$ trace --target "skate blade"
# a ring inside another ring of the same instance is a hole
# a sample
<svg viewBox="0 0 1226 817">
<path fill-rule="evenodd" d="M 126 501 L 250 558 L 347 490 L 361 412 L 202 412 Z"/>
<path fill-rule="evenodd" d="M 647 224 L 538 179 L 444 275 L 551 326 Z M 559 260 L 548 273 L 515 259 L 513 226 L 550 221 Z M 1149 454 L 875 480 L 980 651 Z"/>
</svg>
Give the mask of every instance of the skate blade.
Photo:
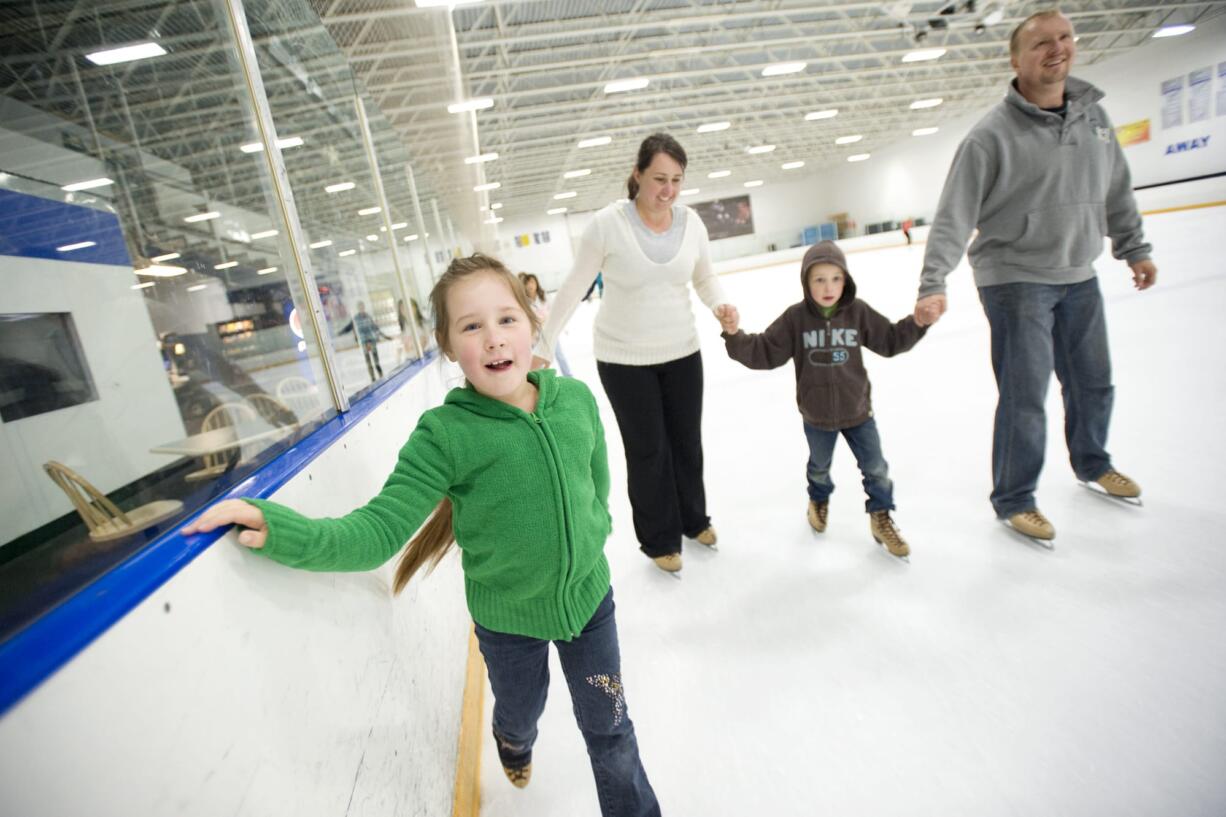
<svg viewBox="0 0 1226 817">
<path fill-rule="evenodd" d="M 1014 535 L 1030 543 L 1050 551 L 1054 550 L 1054 537 L 1051 539 L 1043 539 L 1026 534 L 1011 525 L 1008 520 L 1001 519 L 1000 522 L 1004 527 Z"/>
<path fill-rule="evenodd" d="M 1091 493 L 1101 498 L 1136 507 L 1142 507 L 1143 503 L 1140 497 L 1122 497 L 1111 494 L 1096 483 L 1081 481 L 1080 484 Z"/>
<path fill-rule="evenodd" d="M 894 560 L 910 563 L 910 554 L 900 556 L 893 553 L 887 548 L 883 542 L 874 538 L 874 540 L 878 545 L 881 551 Z"/>
</svg>

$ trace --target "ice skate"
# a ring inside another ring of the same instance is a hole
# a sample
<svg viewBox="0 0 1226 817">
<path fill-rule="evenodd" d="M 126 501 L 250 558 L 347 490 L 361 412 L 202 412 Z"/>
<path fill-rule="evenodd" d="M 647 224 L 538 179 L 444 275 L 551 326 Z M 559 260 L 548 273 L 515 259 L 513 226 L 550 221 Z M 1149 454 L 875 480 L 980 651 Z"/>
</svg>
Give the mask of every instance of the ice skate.
<svg viewBox="0 0 1226 817">
<path fill-rule="evenodd" d="M 1104 498 L 1139 507 L 1143 504 L 1140 498 L 1141 488 L 1135 481 L 1113 469 L 1111 469 L 1094 481 L 1082 481 L 1081 485 L 1091 492 Z"/>
<path fill-rule="evenodd" d="M 717 543 L 717 535 L 713 526 L 709 526 L 694 537 L 695 541 L 713 550 L 718 550 Z"/>
<path fill-rule="evenodd" d="M 509 781 L 517 788 L 523 788 L 527 786 L 531 777 L 531 748 L 526 751 L 519 750 L 514 746 L 500 738 L 495 732 L 494 736 L 500 760 L 504 773 Z"/>
<path fill-rule="evenodd" d="M 888 510 L 870 512 L 870 530 L 875 541 L 883 546 L 893 556 L 903 561 L 909 562 L 909 545 L 901 536 L 897 527 L 891 517 Z"/>
<path fill-rule="evenodd" d="M 1053 525 L 1036 509 L 1032 509 L 998 520 L 1010 530 L 1033 543 L 1050 550 L 1054 548 L 1055 530 Z"/>
<path fill-rule="evenodd" d="M 651 557 L 655 565 L 661 570 L 679 580 L 682 567 L 682 559 L 680 553 L 673 553 L 655 557 Z"/>
<path fill-rule="evenodd" d="M 828 509 L 829 505 L 828 501 L 819 502 L 811 500 L 808 505 L 807 516 L 810 525 L 814 531 L 820 533 L 825 531 L 827 526 Z"/>
</svg>

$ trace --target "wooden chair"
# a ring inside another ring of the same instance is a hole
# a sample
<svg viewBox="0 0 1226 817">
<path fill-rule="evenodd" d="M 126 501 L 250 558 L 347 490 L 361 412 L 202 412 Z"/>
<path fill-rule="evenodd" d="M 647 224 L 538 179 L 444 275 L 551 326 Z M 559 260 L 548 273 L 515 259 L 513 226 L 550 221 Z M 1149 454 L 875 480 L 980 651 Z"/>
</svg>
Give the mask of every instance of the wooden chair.
<svg viewBox="0 0 1226 817">
<path fill-rule="evenodd" d="M 121 538 L 153 526 L 179 513 L 183 507 L 183 502 L 176 500 L 158 500 L 147 503 L 127 512 L 122 511 L 83 477 L 57 461 L 49 461 L 42 466 L 50 478 L 67 495 L 89 530 L 90 539 L 96 542 L 105 542 Z"/>
<path fill-rule="evenodd" d="M 229 402 L 215 407 L 206 416 L 202 424 L 201 431 L 206 432 L 246 422 L 255 422 L 258 418 L 257 411 L 245 403 Z M 225 473 L 231 466 L 231 460 L 241 456 L 241 451 L 229 450 L 203 456 L 204 467 L 189 473 L 184 478 L 189 481 L 197 481 L 215 478 Z"/>
</svg>

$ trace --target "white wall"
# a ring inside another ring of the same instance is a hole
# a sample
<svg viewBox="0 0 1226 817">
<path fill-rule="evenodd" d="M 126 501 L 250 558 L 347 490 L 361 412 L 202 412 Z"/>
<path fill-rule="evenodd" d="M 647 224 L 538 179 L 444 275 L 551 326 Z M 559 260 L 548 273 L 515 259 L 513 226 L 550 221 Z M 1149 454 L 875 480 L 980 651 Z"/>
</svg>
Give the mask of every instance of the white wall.
<svg viewBox="0 0 1226 817">
<path fill-rule="evenodd" d="M 452 553 L 432 576 L 415 580 L 398 599 L 390 595 L 391 565 L 370 573 L 316 574 L 288 569 L 245 551 L 227 536 L 204 553 L 0 719 L 0 813 L 25 817 L 145 817 L 230 815 L 320 817 L 400 814 L 433 817 L 450 813 L 469 625 L 457 556 Z M 421 411 L 441 401 L 444 383 L 434 365 L 384 403 L 275 495 L 276 499 L 316 515 L 341 515 L 376 493 Z"/>
<path fill-rule="evenodd" d="M 7 542 L 74 509 L 65 494 L 45 475 L 42 464 L 55 459 L 81 473 L 105 494 L 167 464 L 167 455 L 152 454 L 149 447 L 185 436 L 186 432 L 162 363 L 155 332 L 141 292 L 130 289 L 136 279 L 130 266 L 79 263 L 0 255 L 0 290 L 3 294 L 3 311 L 19 313 L 70 312 L 98 395 L 96 401 L 0 424 L 0 504 L 0 542 Z"/>
<path fill-rule="evenodd" d="M 580 231 L 576 224 L 573 233 L 571 223 L 573 218 L 566 213 L 553 216 L 543 215 L 539 218 L 507 219 L 498 224 L 499 249 L 498 256 L 514 273 L 527 272 L 537 275 L 545 289 L 549 291 L 555 290 L 570 271 L 574 258 L 572 240 L 578 238 Z M 533 241 L 524 247 L 516 246 L 515 236 L 526 234 L 530 237 L 543 231 L 548 231 L 550 236 L 549 243 L 537 243 Z"/>
</svg>

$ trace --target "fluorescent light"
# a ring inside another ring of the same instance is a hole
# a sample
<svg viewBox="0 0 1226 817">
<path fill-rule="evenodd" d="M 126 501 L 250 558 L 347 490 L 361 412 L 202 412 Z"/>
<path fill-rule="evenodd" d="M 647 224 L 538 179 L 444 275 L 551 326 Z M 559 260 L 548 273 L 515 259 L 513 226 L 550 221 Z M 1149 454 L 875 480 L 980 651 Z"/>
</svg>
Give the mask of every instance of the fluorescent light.
<svg viewBox="0 0 1226 817">
<path fill-rule="evenodd" d="M 909 107 L 912 109 L 921 109 L 930 108 L 938 106 L 943 102 L 943 98 L 930 98 L 913 101 Z"/>
<path fill-rule="evenodd" d="M 746 149 L 747 154 L 763 154 L 773 152 L 777 147 L 771 143 L 766 145 L 751 146 Z"/>
<path fill-rule="evenodd" d="M 407 223 L 405 222 L 392 223 L 391 228 L 393 230 L 398 230 L 403 229 L 407 227 Z M 386 231 L 386 228 L 381 228 L 381 231 Z"/>
<path fill-rule="evenodd" d="M 584 169 L 568 171 L 563 174 L 563 179 L 568 179 L 584 177 L 590 175 L 592 171 L 589 167 L 588 169 Z"/>
<path fill-rule="evenodd" d="M 483 184 L 479 184 L 473 187 L 473 192 L 480 192 L 498 189 L 502 186 L 499 182 L 491 182 Z"/>
<path fill-rule="evenodd" d="M 804 117 L 806 121 L 812 121 L 832 118 L 838 115 L 838 109 L 828 109 L 807 113 Z"/>
<path fill-rule="evenodd" d="M 288 137 L 277 140 L 276 144 L 279 149 L 283 150 L 304 145 L 304 140 L 300 137 Z M 263 151 L 263 144 L 259 142 L 245 143 L 239 147 L 241 151 L 249 154 Z"/>
<path fill-rule="evenodd" d="M 152 281 L 148 281 L 132 285 L 129 289 L 136 290 L 144 289 L 150 287 L 155 286 L 156 282 Z"/>
<path fill-rule="evenodd" d="M 861 154 L 856 154 L 848 156 L 847 159 L 848 162 L 857 162 L 864 161 L 870 158 L 871 154 L 867 153 Z"/>
<path fill-rule="evenodd" d="M 1180 36 L 1189 33 L 1195 29 L 1195 25 L 1189 24 L 1179 24 L 1175 25 L 1165 26 L 1157 31 L 1151 36 L 1154 38 L 1162 38 Z"/>
<path fill-rule="evenodd" d="M 553 196 L 553 200 L 561 200 L 573 198 L 577 196 L 577 191 L 567 191 L 565 192 L 558 193 Z"/>
<path fill-rule="evenodd" d="M 347 191 L 355 188 L 355 182 L 350 181 L 328 185 L 324 188 L 326 193 L 335 193 Z"/>
<path fill-rule="evenodd" d="M 601 146 L 609 144 L 612 141 L 610 136 L 601 136 L 580 140 L 577 145 L 578 148 L 584 148 Z"/>
<path fill-rule="evenodd" d="M 158 264 L 153 264 L 144 268 L 134 270 L 135 274 L 148 277 L 174 277 L 186 274 L 187 270 L 183 267 L 162 265 Z"/>
<path fill-rule="evenodd" d="M 230 261 L 228 262 L 224 262 L 220 264 L 214 265 L 214 270 L 222 270 L 232 268 L 238 265 L 238 261 Z"/>
<path fill-rule="evenodd" d="M 210 212 L 201 213 L 183 218 L 186 223 L 196 223 L 218 218 L 220 217 L 220 213 L 216 211 L 208 211 Z"/>
<path fill-rule="evenodd" d="M 922 128 L 919 128 L 912 131 L 912 136 L 924 136 L 936 133 L 940 129 L 937 127 L 926 127 Z"/>
<path fill-rule="evenodd" d="M 806 163 L 802 160 L 793 161 L 787 162 L 781 165 L 782 170 L 788 170 L 797 169 L 803 167 Z"/>
<path fill-rule="evenodd" d="M 686 196 L 695 195 L 699 193 L 701 189 L 695 188 L 690 189 L 684 189 L 678 194 L 681 196 Z"/>
<path fill-rule="evenodd" d="M 497 210 L 502 208 L 504 204 L 500 203 L 495 203 L 490 205 L 490 210 Z"/>
<path fill-rule="evenodd" d="M 277 267 L 273 266 L 273 267 L 264 268 L 257 271 L 257 275 L 263 275 L 270 274 L 277 271 Z"/>
<path fill-rule="evenodd" d="M 996 25 L 1003 21 L 1004 17 L 1004 12 L 1003 8 L 996 8 L 985 16 L 981 21 L 986 25 Z"/>
<path fill-rule="evenodd" d="M 464 160 L 465 164 L 476 164 L 490 161 L 497 160 L 500 155 L 496 152 L 489 152 L 483 154 L 467 157 Z"/>
<path fill-rule="evenodd" d="M 568 207 L 558 207 L 546 210 L 548 215 L 559 215 L 564 213 L 568 211 Z"/>
<path fill-rule="evenodd" d="M 200 291 L 206 289 L 208 285 L 204 283 L 199 284 L 187 287 L 186 292 L 195 292 Z"/>
<path fill-rule="evenodd" d="M 279 231 L 275 230 L 267 230 L 255 233 L 250 236 L 252 240 L 257 240 L 277 236 Z"/>
<path fill-rule="evenodd" d="M 485 223 L 490 224 L 496 224 L 500 223 L 505 220 L 501 217 L 495 216 L 491 216 L 491 218 L 487 219 Z"/>
<path fill-rule="evenodd" d="M 635 79 L 618 80 L 607 83 L 604 87 L 604 93 L 609 94 L 642 89 L 648 87 L 650 79 L 646 78 L 633 78 Z"/>
<path fill-rule="evenodd" d="M 62 186 L 62 190 L 69 192 L 74 192 L 92 189 L 113 184 L 113 180 L 103 177 L 95 179 L 73 183 Z"/>
<path fill-rule="evenodd" d="M 715 122 L 702 124 L 697 127 L 697 133 L 708 133 L 722 131 L 728 129 L 731 124 L 729 121 L 723 121 L 719 122 Z"/>
<path fill-rule="evenodd" d="M 377 206 L 372 207 L 363 208 L 358 211 L 358 215 L 362 216 L 373 215 L 382 212 L 382 208 Z"/>
<path fill-rule="evenodd" d="M 155 263 L 159 263 L 176 259 L 181 257 L 179 253 L 174 252 L 152 257 L 150 260 Z"/>
<path fill-rule="evenodd" d="M 863 136 L 859 134 L 854 135 L 849 135 L 836 138 L 835 144 L 840 145 L 852 144 L 862 140 Z"/>
<path fill-rule="evenodd" d="M 92 241 L 84 241 L 82 242 L 74 243 L 57 247 L 57 252 L 69 252 L 94 246 L 96 246 L 96 242 Z"/>
<path fill-rule="evenodd" d="M 763 180 L 753 180 L 744 182 L 744 187 L 749 188 L 759 187 L 763 185 Z"/>
<path fill-rule="evenodd" d="M 164 55 L 168 52 L 157 43 L 145 42 L 91 53 L 84 55 L 89 61 L 101 66 L 117 64 Z"/>
<path fill-rule="evenodd" d="M 355 249 L 349 249 L 338 252 L 338 257 L 346 257 L 351 256 L 356 254 L 357 250 Z"/>
<path fill-rule="evenodd" d="M 326 247 L 331 246 L 333 242 L 330 240 L 323 240 L 308 244 L 310 249 L 317 249 Z"/>
<path fill-rule="evenodd" d="M 920 49 L 909 52 L 902 57 L 901 62 L 906 63 L 929 61 L 938 59 L 947 53 L 945 48 L 931 48 L 927 49 Z"/>
<path fill-rule="evenodd" d="M 713 171 L 707 174 L 709 179 L 715 179 L 727 177 L 731 175 L 731 170 L 719 170 L 717 171 Z"/>
<path fill-rule="evenodd" d="M 764 77 L 777 76 L 798 73 L 804 70 L 807 66 L 807 62 L 788 62 L 769 65 L 762 69 L 761 74 Z"/>
<path fill-rule="evenodd" d="M 483 98 L 475 98 L 450 104 L 446 107 L 449 113 L 460 113 L 487 109 L 493 107 L 494 102 L 492 98 L 487 97 Z"/>
<path fill-rule="evenodd" d="M 377 234 L 368 234 L 365 239 L 369 242 L 377 242 L 379 237 Z"/>
<path fill-rule="evenodd" d="M 417 240 L 419 238 L 418 234 L 411 234 L 404 237 L 403 239 L 406 243 Z"/>
</svg>

